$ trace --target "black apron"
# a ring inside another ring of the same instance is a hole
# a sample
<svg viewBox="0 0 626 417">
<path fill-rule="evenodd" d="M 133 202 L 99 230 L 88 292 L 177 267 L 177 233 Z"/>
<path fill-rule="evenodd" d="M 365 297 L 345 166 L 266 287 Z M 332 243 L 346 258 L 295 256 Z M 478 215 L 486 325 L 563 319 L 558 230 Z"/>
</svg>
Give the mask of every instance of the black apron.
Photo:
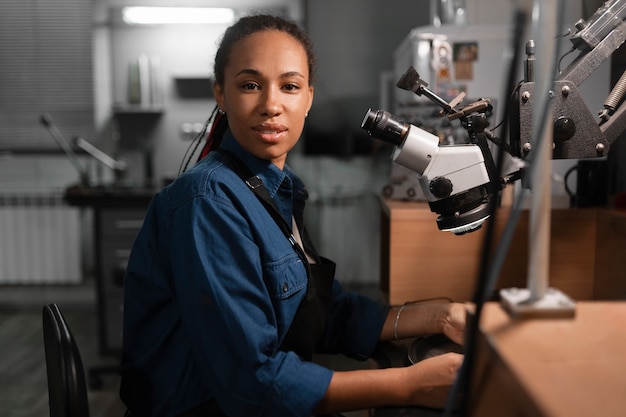
<svg viewBox="0 0 626 417">
<path fill-rule="evenodd" d="M 227 156 L 233 164 L 236 172 L 256 195 L 299 254 L 306 268 L 308 281 L 305 297 L 301 303 L 287 332 L 279 347 L 280 351 L 293 351 L 306 361 L 310 361 L 317 347 L 321 343 L 328 315 L 335 270 L 335 262 L 319 256 L 303 226 L 301 235 L 304 248 L 297 243 L 292 233 L 292 227 L 283 218 L 260 178 L 252 174 L 247 166 L 231 153 L 223 149 L 217 150 Z M 214 398 L 181 414 L 178 417 L 227 417 L 219 408 Z M 315 259 L 315 263 L 309 263 L 306 256 L 306 252 Z M 302 225 L 301 219 L 296 219 L 296 223 Z"/>
</svg>

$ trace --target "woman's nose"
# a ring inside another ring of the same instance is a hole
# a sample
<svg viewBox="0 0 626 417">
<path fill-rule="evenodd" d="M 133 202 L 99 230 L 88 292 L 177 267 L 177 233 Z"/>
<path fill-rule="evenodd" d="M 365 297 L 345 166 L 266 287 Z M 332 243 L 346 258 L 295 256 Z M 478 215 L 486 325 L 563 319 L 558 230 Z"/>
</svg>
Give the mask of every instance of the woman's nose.
<svg viewBox="0 0 626 417">
<path fill-rule="evenodd" d="M 261 110 L 262 114 L 271 117 L 275 116 L 281 112 L 281 107 L 280 96 L 279 92 L 272 88 L 267 88 L 262 96 L 261 105 Z"/>
</svg>

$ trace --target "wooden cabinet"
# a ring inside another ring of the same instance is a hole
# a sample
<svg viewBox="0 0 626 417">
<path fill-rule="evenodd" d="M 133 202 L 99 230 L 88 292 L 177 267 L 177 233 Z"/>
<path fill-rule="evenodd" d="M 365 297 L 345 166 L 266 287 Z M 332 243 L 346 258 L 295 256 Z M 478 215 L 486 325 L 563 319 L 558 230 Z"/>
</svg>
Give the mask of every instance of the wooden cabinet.
<svg viewBox="0 0 626 417">
<path fill-rule="evenodd" d="M 598 212 L 597 225 L 597 231 L 596 260 L 594 272 L 594 298 L 603 300 L 626 299 L 626 211 L 603 210 Z"/>
<path fill-rule="evenodd" d="M 459 236 L 440 231 L 436 224 L 436 214 L 431 212 L 427 203 L 382 200 L 381 206 L 381 286 L 391 304 L 398 304 L 406 301 L 436 297 L 448 297 L 456 301 L 472 301 L 478 276 L 486 229 L 486 224 L 478 231 Z M 626 213 L 600 208 L 552 209 L 550 253 L 550 286 L 558 289 L 576 300 L 605 299 L 626 299 L 626 282 L 623 261 L 626 256 Z M 519 220 L 512 243 L 501 270 L 496 288 L 527 287 L 527 279 L 529 244 L 529 212 L 524 210 Z M 495 234 L 497 243 L 510 215 L 510 208 L 499 208 L 495 220 Z"/>
</svg>

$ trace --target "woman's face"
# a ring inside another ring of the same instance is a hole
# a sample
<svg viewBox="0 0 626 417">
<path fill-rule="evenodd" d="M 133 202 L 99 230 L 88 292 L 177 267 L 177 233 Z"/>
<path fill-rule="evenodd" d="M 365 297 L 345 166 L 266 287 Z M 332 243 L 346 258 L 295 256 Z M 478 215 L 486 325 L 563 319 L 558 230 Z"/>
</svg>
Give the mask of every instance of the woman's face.
<svg viewBox="0 0 626 417">
<path fill-rule="evenodd" d="M 302 132 L 306 115 L 312 105 L 313 95 L 313 87 L 309 83 L 309 72 L 307 56 L 304 48 L 298 41 L 284 32 L 269 30 L 253 34 L 236 43 L 232 48 L 224 76 L 224 86 L 214 84 L 214 93 L 218 106 L 227 113 L 229 125 L 234 136 L 241 146 L 256 157 L 271 161 L 282 170 L 288 152 L 295 146 Z"/>
</svg>

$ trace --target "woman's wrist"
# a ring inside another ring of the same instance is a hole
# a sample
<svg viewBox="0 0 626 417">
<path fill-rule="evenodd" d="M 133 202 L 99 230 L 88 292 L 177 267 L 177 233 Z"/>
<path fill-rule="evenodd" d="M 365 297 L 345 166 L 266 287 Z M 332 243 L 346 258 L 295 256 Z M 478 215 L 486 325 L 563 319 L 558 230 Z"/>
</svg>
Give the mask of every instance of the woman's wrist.
<svg viewBox="0 0 626 417">
<path fill-rule="evenodd" d="M 389 312 L 385 325 L 381 334 L 381 340 L 394 340 L 440 333 L 452 325 L 450 316 L 453 311 L 451 307 L 452 303 L 443 299 L 433 299 L 431 300 L 425 300 L 408 302 L 402 305 L 394 306 Z"/>
<path fill-rule="evenodd" d="M 442 303 L 438 315 L 436 322 L 437 322 L 438 329 L 437 333 L 445 333 L 446 329 L 450 327 L 450 320 L 452 305 L 452 303 Z"/>
</svg>

